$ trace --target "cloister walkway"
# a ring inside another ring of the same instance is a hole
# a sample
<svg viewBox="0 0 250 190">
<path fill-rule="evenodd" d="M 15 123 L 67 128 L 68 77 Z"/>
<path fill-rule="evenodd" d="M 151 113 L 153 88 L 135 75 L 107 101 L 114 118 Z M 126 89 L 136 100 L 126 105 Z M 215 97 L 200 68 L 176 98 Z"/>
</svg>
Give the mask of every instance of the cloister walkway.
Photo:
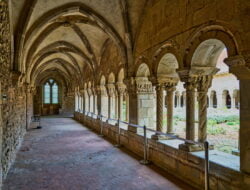
<svg viewBox="0 0 250 190">
<path fill-rule="evenodd" d="M 8 174 L 7 178 L 4 182 L 3 190 L 95 190 L 138 190 L 136 189 L 144 190 L 169 189 L 167 190 L 183 189 L 187 190 L 192 188 L 173 177 L 165 174 L 158 168 L 152 165 L 148 166 L 139 165 L 139 158 L 123 149 L 117 149 L 108 141 L 100 137 L 96 134 L 72 119 L 68 118 L 42 118 L 42 129 L 34 129 L 29 131 L 26 135 L 15 162 Z"/>
</svg>

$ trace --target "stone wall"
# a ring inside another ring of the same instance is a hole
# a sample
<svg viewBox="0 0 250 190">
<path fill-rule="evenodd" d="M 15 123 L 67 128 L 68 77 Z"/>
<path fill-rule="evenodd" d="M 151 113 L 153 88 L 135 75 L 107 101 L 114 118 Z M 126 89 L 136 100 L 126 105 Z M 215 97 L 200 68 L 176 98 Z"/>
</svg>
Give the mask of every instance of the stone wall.
<svg viewBox="0 0 250 190">
<path fill-rule="evenodd" d="M 167 172 L 188 183 L 194 187 L 200 189 L 204 189 L 204 159 L 193 154 L 185 151 L 180 150 L 170 144 L 165 144 L 148 138 L 149 149 L 148 159 L 156 165 L 163 169 Z M 210 190 L 243 190 L 250 188 L 250 176 L 235 170 L 218 164 L 210 161 Z M 123 146 L 127 149 L 133 152 L 143 158 L 143 136 L 130 132 L 122 128 L 121 130 L 120 141 Z M 98 133 L 100 133 L 100 121 L 90 117 L 77 112 L 75 112 L 75 119 L 82 123 L 86 126 L 94 130 Z M 103 128 L 103 132 L 104 136 L 116 143 L 118 139 L 118 130 L 117 126 L 104 122 L 102 122 Z"/>
<path fill-rule="evenodd" d="M 62 114 L 65 115 L 69 115 L 69 116 L 73 115 L 75 107 L 75 98 L 74 94 L 70 93 L 69 93 L 63 97 L 62 106 Z"/>
<path fill-rule="evenodd" d="M 27 86 L 19 81 L 21 75 L 17 72 L 11 71 L 11 41 L 9 20 L 8 1 L 1 0 L 0 3 L 0 25 L 1 23 L 0 32 L 1 36 L 0 55 L 0 135 L 1 157 L 0 178 L 2 181 L 2 176 L 5 177 L 11 164 L 14 160 L 16 152 L 19 146 L 26 131 L 26 120 L 28 121 L 27 124 L 29 124 L 30 118 L 30 114 L 26 117 L 26 104 L 29 103 L 29 114 L 32 110 L 32 102 L 30 98 L 26 101 Z"/>
</svg>

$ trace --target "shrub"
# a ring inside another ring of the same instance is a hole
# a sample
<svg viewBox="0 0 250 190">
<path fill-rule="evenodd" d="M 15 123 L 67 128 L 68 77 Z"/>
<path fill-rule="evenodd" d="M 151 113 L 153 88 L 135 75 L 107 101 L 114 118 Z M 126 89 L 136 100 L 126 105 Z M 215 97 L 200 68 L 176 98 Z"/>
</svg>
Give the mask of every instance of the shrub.
<svg viewBox="0 0 250 190">
<path fill-rule="evenodd" d="M 226 134 L 226 131 L 223 127 L 219 126 L 212 125 L 208 125 L 208 126 L 207 130 L 208 134 L 214 135 L 221 134 Z"/>
<path fill-rule="evenodd" d="M 235 115 L 230 115 L 226 116 L 212 116 L 208 117 L 209 120 L 213 120 L 216 121 L 217 124 L 228 122 L 234 122 L 239 123 L 239 116 Z"/>
<path fill-rule="evenodd" d="M 228 122 L 225 124 L 233 126 L 234 125 L 236 125 L 236 122 Z"/>
</svg>

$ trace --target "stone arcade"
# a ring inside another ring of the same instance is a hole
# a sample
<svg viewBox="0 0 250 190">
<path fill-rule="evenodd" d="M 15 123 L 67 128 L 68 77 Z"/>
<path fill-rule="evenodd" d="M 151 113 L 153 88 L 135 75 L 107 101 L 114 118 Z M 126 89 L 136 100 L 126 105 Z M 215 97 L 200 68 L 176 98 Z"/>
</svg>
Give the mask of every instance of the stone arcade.
<svg viewBox="0 0 250 190">
<path fill-rule="evenodd" d="M 207 139 L 207 110 L 223 107 L 239 111 L 240 122 L 239 127 L 239 156 L 224 153 L 214 150 L 210 150 L 210 189 L 250 189 L 250 45 L 250 0 L 244 0 L 90 0 L 0 0 L 0 132 L 1 153 L 0 184 L 7 182 L 3 189 L 11 189 L 11 179 L 16 165 L 13 165 L 22 142 L 26 144 L 30 134 L 36 135 L 32 119 L 33 115 L 65 117 L 72 117 L 85 126 L 99 133 L 103 125 L 103 134 L 111 141 L 116 141 L 118 137 L 118 124 L 121 129 L 120 143 L 128 150 L 141 157 L 143 156 L 143 143 L 142 130 L 130 124 L 136 124 L 175 136 L 173 121 L 176 109 L 182 107 L 185 114 L 185 139 L 204 143 Z M 165 137 L 152 132 L 148 134 L 149 151 L 148 158 L 152 163 L 172 176 L 194 188 L 202 189 L 204 182 L 204 153 L 202 147 Z M 226 74 L 220 71 L 221 67 L 217 62 L 223 62 L 228 68 Z M 108 120 L 112 119 L 127 121 L 128 125 Z M 29 152 L 29 148 L 21 147 L 21 151 Z M 54 133 L 45 127 L 42 131 Z M 13 189 L 21 189 L 17 185 Z M 44 118 L 45 123 L 50 121 Z M 197 112 L 198 123 L 195 116 Z M 19 164 L 20 155 L 17 156 Z M 225 77 L 224 81 L 219 78 Z M 21 175 L 24 170 L 20 170 Z"/>
</svg>

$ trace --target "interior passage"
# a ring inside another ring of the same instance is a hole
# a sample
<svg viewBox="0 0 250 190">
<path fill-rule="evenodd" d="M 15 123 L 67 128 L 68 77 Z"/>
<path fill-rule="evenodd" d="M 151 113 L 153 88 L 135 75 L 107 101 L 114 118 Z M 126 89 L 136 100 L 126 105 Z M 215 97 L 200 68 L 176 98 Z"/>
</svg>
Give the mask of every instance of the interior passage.
<svg viewBox="0 0 250 190">
<path fill-rule="evenodd" d="M 4 183 L 3 190 L 38 190 L 42 189 L 51 190 L 99 190 L 110 189 L 128 190 L 147 189 L 151 190 L 162 189 L 167 189 L 171 190 L 180 189 L 194 189 L 173 177 L 165 174 L 158 168 L 152 165 L 148 166 L 140 165 L 136 156 L 122 149 L 117 149 L 109 142 L 75 121 L 69 118 L 43 118 L 41 123 L 44 128 L 30 130 L 25 137 L 15 162 L 8 174 L 7 178 Z"/>
</svg>

